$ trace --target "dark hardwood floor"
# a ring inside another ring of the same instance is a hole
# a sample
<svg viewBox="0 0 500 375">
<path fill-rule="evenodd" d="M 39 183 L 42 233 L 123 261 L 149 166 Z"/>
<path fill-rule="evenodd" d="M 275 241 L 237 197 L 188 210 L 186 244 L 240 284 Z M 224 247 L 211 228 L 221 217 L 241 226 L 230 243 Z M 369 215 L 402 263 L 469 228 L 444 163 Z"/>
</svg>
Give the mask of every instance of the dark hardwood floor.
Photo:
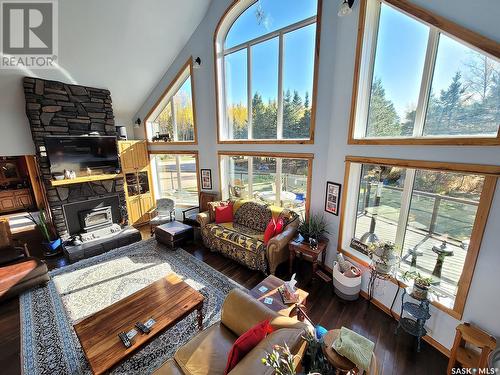
<svg viewBox="0 0 500 375">
<path fill-rule="evenodd" d="M 387 375 L 422 375 L 445 374 L 448 359 L 424 341 L 420 353 L 415 353 L 415 340 L 403 331 L 395 335 L 396 322 L 375 306 L 362 298 L 353 302 L 342 301 L 334 295 L 332 285 L 319 281 L 309 282 L 308 276 L 311 271 L 307 264 L 299 264 L 298 274 L 299 286 L 310 293 L 307 302 L 308 311 L 312 320 L 328 329 L 345 326 L 367 337 L 375 342 L 375 350 L 380 374 Z M 0 370 L 0 374 L 20 374 L 20 327 L 18 298 L 0 303 Z M 216 253 L 210 251 L 197 241 L 182 247 L 188 252 L 247 288 L 252 288 L 262 280 L 264 275 L 258 272 L 252 271 Z M 15 237 L 26 240 L 32 256 L 42 257 L 39 246 L 40 236 L 33 228 L 16 234 Z M 62 257 L 46 259 L 50 270 L 64 265 L 68 262 Z M 286 264 L 278 267 L 277 276 L 284 278 L 288 277 Z M 149 238 L 149 228 L 142 228 L 143 238 Z"/>
</svg>

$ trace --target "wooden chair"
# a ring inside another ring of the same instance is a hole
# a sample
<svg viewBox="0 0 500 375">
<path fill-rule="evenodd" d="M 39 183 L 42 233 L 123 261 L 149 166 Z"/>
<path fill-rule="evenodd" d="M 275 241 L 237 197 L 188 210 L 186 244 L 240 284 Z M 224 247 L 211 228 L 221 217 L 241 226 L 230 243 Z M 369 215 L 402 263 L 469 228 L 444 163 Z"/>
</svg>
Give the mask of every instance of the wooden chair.
<svg viewBox="0 0 500 375">
<path fill-rule="evenodd" d="M 199 224 L 196 220 L 196 217 L 199 212 L 203 212 L 208 210 L 208 203 L 211 202 L 216 201 L 218 197 L 217 193 L 200 192 L 199 197 L 199 206 L 192 207 L 182 210 L 183 218 L 183 223 L 194 226 L 199 226 Z"/>
<path fill-rule="evenodd" d="M 12 238 L 12 234 L 10 228 L 9 220 L 6 218 L 0 218 L 0 265 L 4 264 L 8 264 L 24 258 L 28 258 L 29 254 L 26 243 L 18 243 Z"/>
<path fill-rule="evenodd" d="M 470 323 L 465 323 L 457 326 L 455 340 L 450 355 L 447 372 L 448 375 L 452 374 L 452 369 L 458 364 L 466 368 L 486 368 L 488 357 L 492 351 L 496 348 L 496 339 L 479 328 L 471 326 Z M 479 349 L 479 352 L 467 347 L 466 348 L 466 343 Z"/>
</svg>

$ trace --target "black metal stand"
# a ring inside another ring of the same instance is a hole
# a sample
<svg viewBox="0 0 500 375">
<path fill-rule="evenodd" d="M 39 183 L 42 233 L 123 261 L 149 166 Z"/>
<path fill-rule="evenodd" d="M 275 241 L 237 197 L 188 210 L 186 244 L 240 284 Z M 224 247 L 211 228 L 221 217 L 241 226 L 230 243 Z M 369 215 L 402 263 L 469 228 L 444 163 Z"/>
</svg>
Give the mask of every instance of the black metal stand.
<svg viewBox="0 0 500 375">
<path fill-rule="evenodd" d="M 411 295 L 408 290 L 410 288 L 404 288 L 401 300 L 401 312 L 398 326 L 396 327 L 395 334 L 397 334 L 400 327 L 405 331 L 417 338 L 417 352 L 420 352 L 421 338 L 428 333 L 424 327 L 426 321 L 430 318 L 429 307 L 430 302 L 428 299 L 420 300 L 419 304 L 411 302 L 406 302 L 404 301 L 406 294 Z M 411 317 L 403 317 L 403 312 L 407 312 Z"/>
</svg>

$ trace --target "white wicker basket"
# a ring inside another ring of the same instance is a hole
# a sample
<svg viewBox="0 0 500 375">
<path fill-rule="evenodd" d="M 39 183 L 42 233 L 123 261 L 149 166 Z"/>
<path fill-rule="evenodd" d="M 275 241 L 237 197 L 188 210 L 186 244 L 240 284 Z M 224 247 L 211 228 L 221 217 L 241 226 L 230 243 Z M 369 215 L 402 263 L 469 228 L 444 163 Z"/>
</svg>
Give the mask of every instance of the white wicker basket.
<svg viewBox="0 0 500 375">
<path fill-rule="evenodd" d="M 361 275 L 357 277 L 350 278 L 345 276 L 341 273 L 339 269 L 338 263 L 336 260 L 334 263 L 332 275 L 333 277 L 333 283 L 336 295 L 345 300 L 349 300 L 350 301 L 355 300 L 359 297 L 359 293 L 361 289 Z M 345 261 L 350 266 L 354 266 L 349 261 Z"/>
</svg>

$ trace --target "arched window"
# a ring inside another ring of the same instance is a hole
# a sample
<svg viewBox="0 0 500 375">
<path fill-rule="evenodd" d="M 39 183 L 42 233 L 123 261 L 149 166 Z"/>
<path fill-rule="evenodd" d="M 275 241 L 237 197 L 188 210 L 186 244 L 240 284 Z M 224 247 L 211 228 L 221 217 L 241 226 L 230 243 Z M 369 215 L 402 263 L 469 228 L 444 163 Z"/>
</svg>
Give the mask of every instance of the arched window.
<svg viewBox="0 0 500 375">
<path fill-rule="evenodd" d="M 308 143 L 313 141 L 315 97 L 315 67 L 319 46 L 317 46 L 317 13 L 321 6 L 321 0 L 242 0 L 232 6 L 221 21 L 216 31 L 215 44 L 217 79 L 217 102 L 219 134 L 219 142 L 250 142 L 259 141 L 293 143 Z"/>
</svg>

